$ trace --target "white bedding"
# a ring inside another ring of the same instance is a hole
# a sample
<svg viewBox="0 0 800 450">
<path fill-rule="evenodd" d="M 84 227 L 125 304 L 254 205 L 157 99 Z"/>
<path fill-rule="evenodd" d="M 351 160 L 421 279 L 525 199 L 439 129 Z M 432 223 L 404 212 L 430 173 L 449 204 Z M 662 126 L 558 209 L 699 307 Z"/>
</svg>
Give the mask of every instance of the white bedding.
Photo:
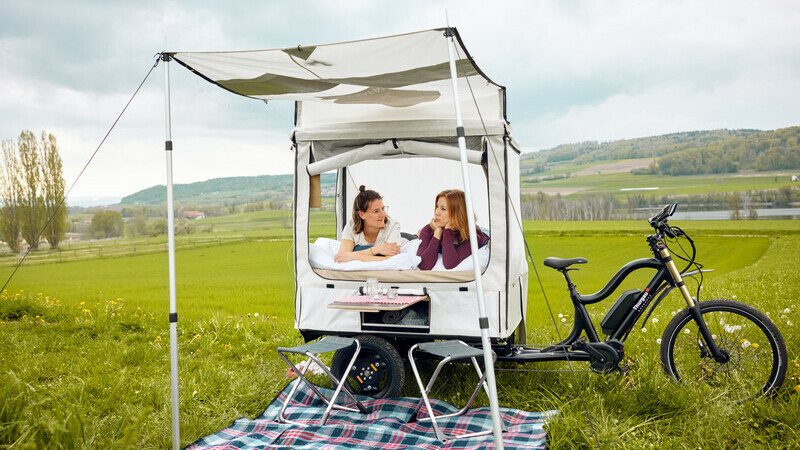
<svg viewBox="0 0 800 450">
<path fill-rule="evenodd" d="M 401 253 L 385 260 L 373 262 L 352 261 L 345 263 L 338 263 L 334 261 L 334 256 L 339 250 L 340 242 L 329 238 L 318 238 L 315 242 L 309 245 L 309 259 L 312 267 L 316 269 L 325 269 L 346 271 L 367 270 L 418 270 L 418 265 L 421 261 L 420 257 L 415 255 L 422 240 L 417 239 L 410 241 L 401 246 Z M 481 269 L 485 271 L 489 258 L 489 246 L 485 246 L 478 251 Z M 449 270 L 460 271 L 469 271 L 473 270 L 472 258 L 467 258 L 454 268 Z M 433 270 L 448 270 L 443 267 L 441 254 Z"/>
</svg>

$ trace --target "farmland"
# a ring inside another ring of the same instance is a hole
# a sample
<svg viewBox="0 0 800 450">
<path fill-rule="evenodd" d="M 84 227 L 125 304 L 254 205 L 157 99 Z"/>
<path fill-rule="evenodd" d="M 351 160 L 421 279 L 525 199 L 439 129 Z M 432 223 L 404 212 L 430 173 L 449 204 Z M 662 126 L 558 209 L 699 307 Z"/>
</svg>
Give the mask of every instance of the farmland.
<svg viewBox="0 0 800 450">
<path fill-rule="evenodd" d="M 643 175 L 634 175 L 628 172 L 616 172 L 614 173 L 591 173 L 578 176 L 533 182 L 533 178 L 523 179 L 522 187 L 523 193 L 535 193 L 541 191 L 556 193 L 563 191 L 563 195 L 612 194 L 621 197 L 632 194 L 630 189 L 653 188 L 657 189 L 641 191 L 647 195 L 668 196 L 681 196 L 693 194 L 740 192 L 751 190 L 775 190 L 785 187 L 797 186 L 798 182 L 791 182 L 790 175 L 782 172 L 767 173 L 695 175 L 675 176 Z M 554 175 L 562 175 L 568 171 L 591 172 L 591 168 L 596 164 L 585 164 L 552 171 Z"/>
<path fill-rule="evenodd" d="M 3 354 L 0 381 L 0 448 L 168 448 L 170 441 L 167 260 L 162 241 L 153 241 L 154 250 L 131 252 L 134 240 L 92 242 L 106 251 L 74 254 L 72 259 L 34 259 L 22 266 L 0 300 L 0 350 Z M 785 336 L 791 362 L 784 387 L 776 399 L 734 404 L 721 398 L 708 402 L 701 387 L 684 387 L 673 382 L 661 372 L 656 343 L 672 314 L 682 307 L 680 300 L 670 295 L 643 330 L 636 330 L 625 346 L 632 369 L 627 375 L 586 374 L 587 367 L 576 363 L 574 374 L 559 372 L 516 372 L 534 367 L 501 366 L 497 378 L 501 405 L 534 410 L 559 409 L 560 415 L 549 425 L 553 448 L 593 447 L 593 427 L 603 447 L 669 448 L 797 447 L 800 443 L 800 381 L 798 377 L 800 282 L 794 263 L 800 247 L 800 224 L 796 221 L 677 222 L 696 240 L 700 261 L 715 271 L 703 282 L 702 298 L 736 298 L 769 313 Z M 286 369 L 275 353 L 275 347 L 302 342 L 293 326 L 292 228 L 286 226 L 289 212 L 269 211 L 214 218 L 214 232 L 179 237 L 177 254 L 182 446 L 222 428 L 240 416 L 256 417 L 286 382 Z M 536 265 L 530 274 L 528 338 L 532 343 L 549 343 L 558 337 L 552 319 L 563 336 L 572 314 L 560 274 L 541 265 L 544 256 L 585 257 L 590 261 L 573 278 L 582 293 L 597 291 L 618 267 L 632 258 L 647 257 L 645 222 L 525 222 L 525 231 Z M 456 400 L 467 387 L 454 371 L 434 397 Z M 317 211 L 312 218 L 312 235 L 325 235 L 333 215 Z M 551 318 L 537 280 L 537 271 L 554 314 Z M 546 363 L 536 369 L 568 370 L 565 364 Z M 590 308 L 599 321 L 606 303 Z M 4 281 L 14 268 L 7 263 L 0 271 Z M 407 384 L 405 395 L 419 395 Z"/>
</svg>

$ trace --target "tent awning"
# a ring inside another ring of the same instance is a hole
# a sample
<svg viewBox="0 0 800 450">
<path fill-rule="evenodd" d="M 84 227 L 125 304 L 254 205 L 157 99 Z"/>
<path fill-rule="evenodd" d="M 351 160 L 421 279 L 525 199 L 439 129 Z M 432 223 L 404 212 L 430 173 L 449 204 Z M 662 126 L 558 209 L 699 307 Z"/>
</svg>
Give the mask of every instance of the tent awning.
<svg viewBox="0 0 800 450">
<path fill-rule="evenodd" d="M 169 52 L 174 59 L 205 79 L 235 93 L 260 100 L 288 100 L 298 102 L 297 126 L 304 128 L 342 123 L 408 120 L 434 120 L 453 119 L 453 100 L 445 29 L 435 29 L 400 35 L 316 46 L 303 46 L 266 50 L 206 52 Z M 465 120 L 482 120 L 493 125 L 505 124 L 505 89 L 491 81 L 477 66 L 464 47 L 456 31 L 459 57 L 456 63 L 459 77 L 468 81 L 460 83 L 459 95 Z"/>
</svg>

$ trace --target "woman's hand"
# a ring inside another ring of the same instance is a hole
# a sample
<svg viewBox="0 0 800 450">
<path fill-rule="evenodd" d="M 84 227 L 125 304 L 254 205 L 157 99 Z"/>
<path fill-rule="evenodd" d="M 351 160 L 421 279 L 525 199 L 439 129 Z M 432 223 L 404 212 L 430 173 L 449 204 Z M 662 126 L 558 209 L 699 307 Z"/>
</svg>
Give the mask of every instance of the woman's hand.
<svg viewBox="0 0 800 450">
<path fill-rule="evenodd" d="M 433 232 L 433 237 L 440 240 L 442 238 L 443 228 L 438 226 L 436 223 L 436 219 L 434 218 L 431 222 L 430 226 Z"/>
<path fill-rule="evenodd" d="M 346 253 L 337 253 L 334 257 L 334 261 L 338 263 L 345 263 L 353 260 L 354 258 L 352 252 L 348 252 Z"/>
<path fill-rule="evenodd" d="M 395 243 L 382 243 L 384 244 L 379 244 L 372 247 L 372 253 L 375 255 L 393 256 L 400 253 L 400 246 Z"/>
</svg>

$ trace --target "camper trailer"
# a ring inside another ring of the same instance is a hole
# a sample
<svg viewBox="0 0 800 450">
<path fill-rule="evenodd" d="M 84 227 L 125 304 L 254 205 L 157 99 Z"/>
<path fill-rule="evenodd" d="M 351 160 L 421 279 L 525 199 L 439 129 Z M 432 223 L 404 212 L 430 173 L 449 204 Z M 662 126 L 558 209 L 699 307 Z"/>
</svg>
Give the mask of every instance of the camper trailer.
<svg viewBox="0 0 800 450">
<path fill-rule="evenodd" d="M 246 52 L 173 53 L 174 60 L 217 85 L 240 94 L 264 100 L 285 99 L 295 101 L 295 126 L 291 138 L 295 157 L 294 178 L 294 208 L 295 326 L 307 341 L 326 335 L 358 336 L 363 348 L 354 372 L 362 374 L 354 390 L 379 397 L 397 395 L 404 379 L 403 356 L 407 348 L 418 342 L 455 338 L 477 343 L 481 337 L 475 275 L 471 258 L 452 270 L 419 270 L 414 259 L 417 232 L 432 219 L 436 194 L 447 189 L 464 189 L 458 141 L 459 133 L 465 138 L 472 203 L 478 225 L 491 237 L 488 245 L 480 249 L 481 280 L 490 340 L 497 346 L 523 342 L 528 281 L 520 214 L 519 169 L 520 148 L 513 138 L 506 116 L 505 88 L 493 82 L 480 70 L 455 31 L 459 93 L 463 127 L 457 127 L 445 28 L 402 35 L 327 45 Z M 402 254 L 379 263 L 335 264 L 332 258 L 352 210 L 354 198 L 361 184 L 380 193 L 392 219 L 400 223 L 403 231 Z M 422 297 L 415 304 L 392 309 L 360 305 L 341 305 L 342 300 L 362 295 L 368 282 L 397 289 L 400 296 Z M 333 201 L 320 210 L 320 177 L 335 178 Z M 347 355 L 335 354 L 332 368 L 340 373 Z M 330 215 L 330 208 L 335 209 L 335 221 L 316 220 Z"/>
</svg>

